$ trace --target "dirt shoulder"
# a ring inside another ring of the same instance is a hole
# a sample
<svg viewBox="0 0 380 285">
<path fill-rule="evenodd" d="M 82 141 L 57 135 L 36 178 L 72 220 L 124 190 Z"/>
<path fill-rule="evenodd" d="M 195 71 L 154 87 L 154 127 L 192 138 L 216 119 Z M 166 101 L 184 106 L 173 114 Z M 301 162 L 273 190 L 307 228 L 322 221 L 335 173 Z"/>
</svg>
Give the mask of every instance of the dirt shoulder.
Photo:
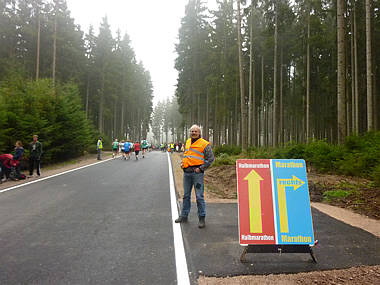
<svg viewBox="0 0 380 285">
<path fill-rule="evenodd" d="M 380 188 L 370 188 L 370 182 L 364 179 L 325 174 L 309 173 L 308 175 L 309 189 L 311 197 L 311 205 L 318 210 L 343 222 L 362 229 L 380 237 Z M 205 195 L 207 203 L 237 203 L 236 195 L 237 191 L 236 171 L 235 166 L 218 166 L 208 169 L 205 173 L 205 187 L 206 191 Z M 348 196 L 327 201 L 328 203 L 323 202 L 323 196 L 325 191 L 344 190 L 347 189 L 351 191 Z M 182 178 L 182 169 L 175 170 L 176 178 L 176 186 L 180 195 L 183 195 Z M 175 153 L 171 158 L 177 162 L 181 160 L 181 154 Z"/>
<path fill-rule="evenodd" d="M 380 189 L 369 187 L 370 182 L 364 179 L 325 174 L 309 173 L 308 178 L 312 206 L 322 212 L 353 226 L 361 228 L 379 237 L 380 237 Z M 205 198 L 207 203 L 237 203 L 237 190 L 236 171 L 235 166 L 227 165 L 229 166 L 222 166 L 212 167 L 205 172 Z M 176 188 L 180 198 L 183 196 L 183 185 L 182 180 L 183 172 L 180 167 L 180 163 L 183 155 L 180 153 L 175 153 L 171 155 Z M 327 201 L 330 203 L 322 203 L 324 192 L 335 190 L 354 189 L 352 194 L 345 197 Z M 193 192 L 192 199 L 195 203 L 195 196 Z"/>
<path fill-rule="evenodd" d="M 251 275 L 249 276 L 241 276 L 221 278 L 209 277 L 201 276 L 198 280 L 198 285 L 252 285 L 256 284 L 277 285 L 306 284 L 347 284 L 351 285 L 364 284 L 378 284 L 380 277 L 380 265 L 374 266 L 363 266 L 340 270 L 334 270 L 313 272 L 293 274 L 287 274 L 256 276 Z"/>
<path fill-rule="evenodd" d="M 224 169 L 217 169 L 217 171 L 211 168 L 205 172 L 205 199 L 207 203 L 237 203 L 236 194 L 236 176 L 233 178 L 234 174 L 229 171 L 224 171 Z M 176 190 L 179 196 L 179 197 L 183 197 L 183 171 L 180 166 L 183 155 L 182 153 L 171 153 L 171 159 L 175 183 Z M 235 180 L 235 186 L 230 186 L 231 179 Z M 192 201 L 195 202 L 195 194 L 193 190 L 192 195 Z M 227 177 L 222 175 L 227 173 L 231 177 Z M 223 185 L 229 185 L 231 188 L 223 187 Z M 225 195 L 221 193 L 226 193 Z"/>
</svg>

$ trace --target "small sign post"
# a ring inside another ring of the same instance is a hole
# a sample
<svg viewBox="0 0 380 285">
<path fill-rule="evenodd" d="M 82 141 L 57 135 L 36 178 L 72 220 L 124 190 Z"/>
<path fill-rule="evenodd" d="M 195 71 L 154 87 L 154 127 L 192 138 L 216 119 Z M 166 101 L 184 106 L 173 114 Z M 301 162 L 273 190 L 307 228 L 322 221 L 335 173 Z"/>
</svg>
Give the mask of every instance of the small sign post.
<svg viewBox="0 0 380 285">
<path fill-rule="evenodd" d="M 316 260 L 311 247 L 318 243 L 314 240 L 314 236 L 305 161 L 297 159 L 293 160 L 283 159 L 241 159 L 236 162 L 239 217 L 239 239 L 241 245 L 246 246 L 241 256 L 241 261 L 245 262 L 245 254 L 257 252 L 277 252 L 281 253 L 290 252 L 301 252 L 310 253 L 314 263 Z"/>
</svg>

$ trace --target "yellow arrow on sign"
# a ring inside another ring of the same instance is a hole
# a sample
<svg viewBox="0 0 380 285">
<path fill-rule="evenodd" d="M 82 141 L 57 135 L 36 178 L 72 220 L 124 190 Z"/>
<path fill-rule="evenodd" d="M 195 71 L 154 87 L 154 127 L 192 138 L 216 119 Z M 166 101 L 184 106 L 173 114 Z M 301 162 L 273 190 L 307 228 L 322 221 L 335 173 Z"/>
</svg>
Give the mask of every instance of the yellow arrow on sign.
<svg viewBox="0 0 380 285">
<path fill-rule="evenodd" d="M 294 175 L 291 179 L 277 179 L 278 197 L 279 202 L 280 220 L 280 231 L 283 232 L 289 232 L 288 219 L 287 207 L 286 198 L 286 187 L 293 187 L 295 191 L 296 190 L 300 187 L 306 183 Z"/>
<path fill-rule="evenodd" d="M 262 233 L 262 218 L 261 203 L 260 182 L 264 179 L 255 171 L 253 170 L 243 179 L 248 181 L 249 204 L 250 220 L 250 233 Z"/>
</svg>

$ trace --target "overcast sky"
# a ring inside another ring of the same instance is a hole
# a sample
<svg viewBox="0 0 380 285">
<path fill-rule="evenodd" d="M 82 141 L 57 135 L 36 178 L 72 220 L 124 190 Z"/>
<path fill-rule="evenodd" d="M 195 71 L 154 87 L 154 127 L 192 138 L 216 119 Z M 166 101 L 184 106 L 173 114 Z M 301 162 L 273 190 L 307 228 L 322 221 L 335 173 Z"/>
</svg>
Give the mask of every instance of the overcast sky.
<svg viewBox="0 0 380 285">
<path fill-rule="evenodd" d="M 154 91 L 154 104 L 167 98 L 171 98 L 174 94 L 177 77 L 177 72 L 174 68 L 174 62 L 176 57 L 175 50 L 175 45 L 178 41 L 178 33 L 188 0 L 67 0 L 68 8 L 71 12 L 71 16 L 75 19 L 75 23 L 81 26 L 82 31 L 87 32 L 90 24 L 94 26 L 97 35 L 99 31 L 99 25 L 106 14 L 115 38 L 117 28 L 120 28 L 122 35 L 126 32 L 130 37 L 132 46 L 136 54 L 137 60 L 143 62 L 145 69 L 149 71 L 151 75 Z M 210 6 L 215 6 L 215 0 L 208 0 Z"/>
</svg>

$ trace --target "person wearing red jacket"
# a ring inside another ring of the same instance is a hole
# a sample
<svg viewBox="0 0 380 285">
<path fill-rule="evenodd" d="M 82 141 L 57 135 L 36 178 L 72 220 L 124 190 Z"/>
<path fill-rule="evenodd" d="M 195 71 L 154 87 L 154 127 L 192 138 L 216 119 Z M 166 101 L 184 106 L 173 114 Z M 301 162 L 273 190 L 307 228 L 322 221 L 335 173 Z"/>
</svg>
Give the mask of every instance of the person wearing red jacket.
<svg viewBox="0 0 380 285">
<path fill-rule="evenodd" d="M 5 174 L 5 178 L 8 179 L 11 171 L 13 156 L 12 154 L 1 154 L 0 157 L 0 169 L 1 167 L 0 176 L 0 181 L 2 181 Z"/>
<path fill-rule="evenodd" d="M 136 141 L 135 145 L 134 143 L 134 148 L 136 159 L 137 161 L 138 159 L 138 155 L 141 148 L 141 146 L 139 142 L 140 141 Z"/>
</svg>

